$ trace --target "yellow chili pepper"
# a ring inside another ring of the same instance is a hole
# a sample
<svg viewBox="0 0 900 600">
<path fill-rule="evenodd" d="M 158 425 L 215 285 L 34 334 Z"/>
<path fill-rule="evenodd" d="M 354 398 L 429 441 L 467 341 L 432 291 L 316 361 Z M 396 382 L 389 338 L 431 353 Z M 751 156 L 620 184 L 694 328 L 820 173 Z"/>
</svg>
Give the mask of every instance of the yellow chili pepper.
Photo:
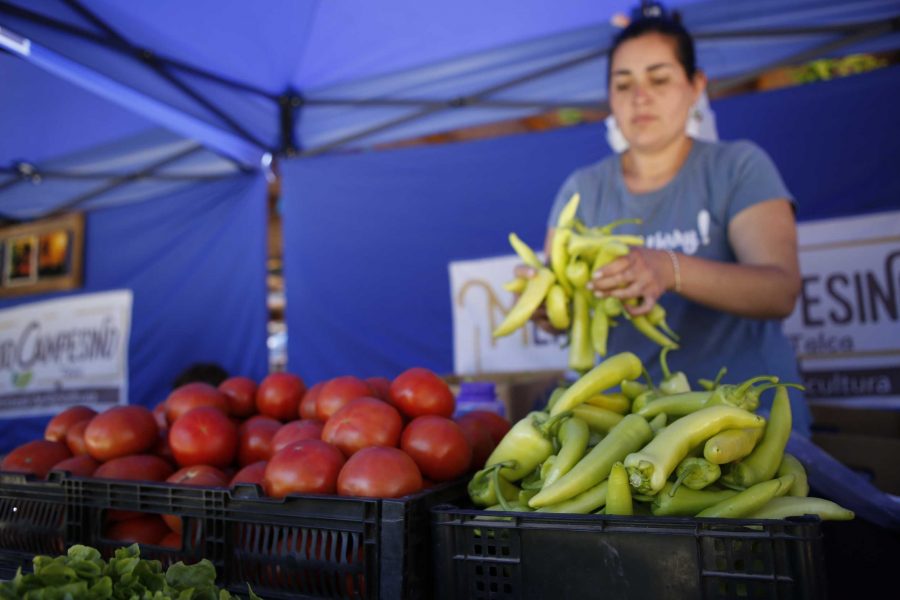
<svg viewBox="0 0 900 600">
<path fill-rule="evenodd" d="M 575 289 L 573 300 L 573 315 L 570 333 L 568 361 L 569 368 L 583 373 L 591 369 L 594 364 L 594 356 L 591 344 L 590 329 L 589 301 L 585 289 Z"/>
<path fill-rule="evenodd" d="M 609 485 L 607 493 L 606 514 L 611 515 L 622 515 L 629 516 L 633 514 L 633 506 L 631 492 L 627 473 L 624 466 L 621 462 L 617 462 L 613 466 L 608 479 Z"/>
<path fill-rule="evenodd" d="M 498 327 L 492 333 L 493 337 L 501 337 L 509 334 L 521 327 L 527 322 L 546 296 L 555 279 L 554 274 L 545 267 L 538 270 L 537 275 L 529 280 L 524 291 Z"/>
<path fill-rule="evenodd" d="M 510 243 L 514 250 L 525 264 L 536 269 L 540 269 L 544 266 L 543 264 L 532 249 L 514 233 L 510 233 L 508 237 Z"/>
<path fill-rule="evenodd" d="M 545 304 L 546 304 L 547 315 L 551 324 L 557 329 L 562 330 L 568 329 L 571 323 L 568 304 L 569 304 L 569 299 L 563 288 L 558 284 L 553 284 L 548 292 Z"/>
<path fill-rule="evenodd" d="M 553 407 L 551 411 L 553 415 L 569 410 L 582 403 L 590 397 L 618 385 L 623 381 L 636 379 L 641 374 L 643 367 L 639 358 L 631 352 L 624 352 L 612 356 L 604 360 L 570 386 Z"/>
</svg>

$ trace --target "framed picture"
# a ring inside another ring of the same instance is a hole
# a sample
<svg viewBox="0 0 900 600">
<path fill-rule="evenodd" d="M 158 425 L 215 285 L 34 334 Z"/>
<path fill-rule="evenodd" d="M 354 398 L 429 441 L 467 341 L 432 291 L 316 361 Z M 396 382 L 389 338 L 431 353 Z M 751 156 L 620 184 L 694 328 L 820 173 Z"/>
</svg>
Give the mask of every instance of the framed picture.
<svg viewBox="0 0 900 600">
<path fill-rule="evenodd" d="M 0 269 L 2 273 L 0 280 L 0 298 L 79 288 L 82 284 L 84 237 L 84 217 L 81 212 L 60 217 L 23 224 L 0 229 Z"/>
</svg>

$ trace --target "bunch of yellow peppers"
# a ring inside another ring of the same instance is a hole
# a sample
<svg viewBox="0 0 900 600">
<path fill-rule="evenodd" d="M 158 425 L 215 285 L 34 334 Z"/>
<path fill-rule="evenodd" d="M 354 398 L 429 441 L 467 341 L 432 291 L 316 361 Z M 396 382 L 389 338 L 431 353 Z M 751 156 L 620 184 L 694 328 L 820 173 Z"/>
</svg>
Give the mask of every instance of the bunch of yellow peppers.
<svg viewBox="0 0 900 600">
<path fill-rule="evenodd" d="M 613 230 L 620 225 L 640 221 L 634 219 L 618 221 L 599 227 L 588 228 L 575 216 L 581 197 L 575 193 L 561 212 L 556 225 L 550 250 L 549 264 L 543 264 L 534 251 L 514 233 L 509 234 L 510 244 L 525 264 L 535 269 L 536 275 L 530 279 L 518 278 L 505 285 L 506 289 L 519 295 L 517 301 L 493 333 L 494 338 L 508 335 L 526 324 L 536 310 L 544 303 L 549 321 L 555 328 L 569 333 L 569 347 L 568 364 L 571 369 L 583 373 L 594 367 L 595 355 L 607 356 L 607 340 L 610 328 L 618 324 L 617 317 L 625 318 L 639 331 L 664 348 L 677 348 L 677 335 L 667 326 L 665 310 L 657 303 L 647 315 L 632 316 L 626 311 L 621 300 L 613 297 L 595 298 L 586 287 L 592 273 L 621 256 L 627 255 L 631 246 L 644 245 L 642 236 L 613 234 Z"/>
</svg>

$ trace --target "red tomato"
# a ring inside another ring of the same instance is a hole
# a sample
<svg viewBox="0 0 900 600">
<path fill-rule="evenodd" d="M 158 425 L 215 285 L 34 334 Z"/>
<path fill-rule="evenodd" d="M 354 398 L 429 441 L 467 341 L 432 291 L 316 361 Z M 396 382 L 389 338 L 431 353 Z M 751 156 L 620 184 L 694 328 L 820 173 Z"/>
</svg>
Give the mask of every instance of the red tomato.
<svg viewBox="0 0 900 600">
<path fill-rule="evenodd" d="M 372 389 L 374 396 L 389 403 L 391 381 L 384 377 L 376 376 L 366 378 L 365 381 Z"/>
<path fill-rule="evenodd" d="M 156 545 L 179 550 L 182 548 L 182 535 L 173 531 L 162 538 Z"/>
<path fill-rule="evenodd" d="M 94 473 L 94 477 L 100 479 L 132 480 L 143 481 L 163 481 L 173 473 L 173 467 L 159 456 L 144 454 L 138 454 L 113 459 L 100 465 Z"/>
<path fill-rule="evenodd" d="M 81 421 L 90 419 L 98 413 L 94 410 L 85 406 L 77 405 L 66 409 L 52 418 L 47 425 L 44 434 L 44 439 L 51 441 L 63 442 L 69 428 L 73 425 Z"/>
<path fill-rule="evenodd" d="M 263 480 L 264 474 L 268 461 L 260 461 L 244 467 L 235 474 L 227 486 L 232 487 L 239 483 L 245 483 L 258 484 L 262 490 L 263 484 Z"/>
<path fill-rule="evenodd" d="M 509 420 L 502 416 L 493 412 L 480 410 L 475 410 L 465 413 L 456 419 L 457 423 L 471 419 L 478 420 L 488 427 L 495 444 L 499 444 L 511 427 Z"/>
<path fill-rule="evenodd" d="M 469 470 L 474 471 L 482 468 L 496 445 L 491 436 L 490 430 L 485 423 L 475 418 L 471 419 L 465 419 L 456 421 L 460 428 L 463 432 L 472 449 L 472 458 Z"/>
<path fill-rule="evenodd" d="M 214 467 L 206 465 L 193 465 L 195 466 L 185 467 L 177 471 L 167 478 L 166 481 L 177 485 L 211 487 L 223 487 L 227 485 L 228 479 L 223 472 Z M 183 527 L 182 519 L 176 515 L 166 514 L 161 517 L 172 531 L 181 534 Z"/>
<path fill-rule="evenodd" d="M 420 471 L 412 458 L 399 448 L 372 446 L 358 451 L 349 458 L 339 474 L 337 488 L 339 495 L 387 498 L 398 498 L 421 490 L 423 483 Z"/>
<path fill-rule="evenodd" d="M 229 414 L 229 398 L 212 385 L 201 382 L 193 382 L 181 386 L 172 391 L 166 400 L 166 415 L 169 425 L 173 424 L 179 417 L 193 409 L 201 406 L 214 407 L 220 410 L 225 414 Z"/>
<path fill-rule="evenodd" d="M 230 414 L 238 417 L 247 417 L 256 413 L 256 400 L 257 386 L 256 382 L 246 377 L 237 376 L 226 379 L 218 387 L 219 391 L 227 396 L 229 403 L 229 410 Z"/>
<path fill-rule="evenodd" d="M 406 415 L 412 418 L 425 415 L 436 415 L 450 418 L 455 409 L 455 399 L 449 385 L 432 371 L 426 368 L 414 367 L 403 372 L 393 380 L 390 389 L 391 403 Z"/>
<path fill-rule="evenodd" d="M 411 456 L 425 477 L 437 481 L 444 481 L 456 478 L 465 473 L 471 464 L 472 450 L 461 428 L 450 419 L 433 415 L 427 415 L 416 418 L 407 425 L 401 437 L 401 448 Z"/>
<path fill-rule="evenodd" d="M 74 456 L 61 461 L 54 465 L 51 470 L 62 471 L 68 472 L 72 475 L 80 477 L 91 477 L 101 464 L 88 455 L 84 454 L 82 455 Z"/>
<path fill-rule="evenodd" d="M 157 456 L 146 454 L 140 454 L 116 458 L 100 465 L 93 474 L 94 478 L 103 479 L 149 481 L 163 481 L 172 474 L 173 468 L 169 463 Z M 142 514 L 134 511 L 106 510 L 106 516 L 107 520 L 125 520 L 137 517 Z"/>
<path fill-rule="evenodd" d="M 321 439 L 324 423 L 316 419 L 300 419 L 283 424 L 273 438 L 271 444 L 272 454 L 293 443 L 308 439 Z"/>
<path fill-rule="evenodd" d="M 401 416 L 394 407 L 376 398 L 362 397 L 351 401 L 331 416 L 325 424 L 322 434 L 322 440 L 332 444 L 339 448 L 345 456 L 349 457 L 366 446 L 397 446 L 403 426 Z"/>
<path fill-rule="evenodd" d="M 306 387 L 302 379 L 296 375 L 282 372 L 278 372 L 267 375 L 260 384 L 256 396 L 256 408 L 259 413 L 283 421 L 288 421 L 296 418 L 299 413 L 300 402 L 306 391 Z"/>
<path fill-rule="evenodd" d="M 159 515 L 144 514 L 132 519 L 111 523 L 104 532 L 104 538 L 124 543 L 134 543 L 156 545 L 171 531 Z"/>
<path fill-rule="evenodd" d="M 169 424 L 166 417 L 166 401 L 164 400 L 157 403 L 152 410 L 152 412 L 156 421 L 157 425 L 160 430 L 164 429 L 168 429 Z"/>
<path fill-rule="evenodd" d="M 231 420 L 219 409 L 207 406 L 201 406 L 186 413 L 173 423 L 169 433 L 169 444 L 178 465 L 182 467 L 197 465 L 209 465 L 217 467 L 225 467 L 234 461 L 238 445 L 238 435 L 237 428 Z"/>
<path fill-rule="evenodd" d="M 85 429 L 84 438 L 88 453 L 94 458 L 102 462 L 126 455 L 143 453 L 151 449 L 156 442 L 158 433 L 158 427 L 151 411 L 144 406 L 136 405 L 112 407 L 92 418 Z"/>
<path fill-rule="evenodd" d="M 373 393 L 368 384 L 357 377 L 348 375 L 337 377 L 326 382 L 319 394 L 316 403 L 317 418 L 324 422 L 332 415 L 351 401 L 361 397 L 370 397 Z"/>
<path fill-rule="evenodd" d="M 242 467 L 261 460 L 268 460 L 273 452 L 273 439 L 282 426 L 281 422 L 273 418 L 260 415 L 256 415 L 243 423 L 238 428 L 238 445 L 237 458 L 238 464 Z"/>
<path fill-rule="evenodd" d="M 84 433 L 91 419 L 87 419 L 74 424 L 69 428 L 66 434 L 65 442 L 73 455 L 80 455 L 87 454 L 88 452 L 84 437 Z"/>
<path fill-rule="evenodd" d="M 27 473 L 33 474 L 41 478 L 45 477 L 54 465 L 72 456 L 67 446 L 60 442 L 44 440 L 35 440 L 19 446 L 5 456 L 0 464 L 0 470 Z"/>
<path fill-rule="evenodd" d="M 316 408 L 317 399 L 326 382 L 318 382 L 308 389 L 301 400 L 299 407 L 299 417 L 302 419 L 317 419 Z"/>
<path fill-rule="evenodd" d="M 176 463 L 168 438 L 169 431 L 166 429 L 160 431 L 157 440 L 157 442 L 151 450 L 150 453 L 164 459 L 169 463 L 174 466 Z"/>
<path fill-rule="evenodd" d="M 305 440 L 289 446 L 274 454 L 265 469 L 263 484 L 267 495 L 273 497 L 280 498 L 292 493 L 309 494 L 333 494 L 336 490 L 337 477 L 344 463 L 344 457 L 337 448 L 321 440 Z"/>
</svg>

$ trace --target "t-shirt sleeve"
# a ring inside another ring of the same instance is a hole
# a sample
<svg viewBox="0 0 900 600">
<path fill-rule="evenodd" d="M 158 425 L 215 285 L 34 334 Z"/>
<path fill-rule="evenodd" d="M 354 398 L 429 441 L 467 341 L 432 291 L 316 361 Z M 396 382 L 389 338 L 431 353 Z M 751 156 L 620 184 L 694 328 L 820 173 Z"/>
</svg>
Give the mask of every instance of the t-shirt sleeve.
<svg viewBox="0 0 900 600">
<path fill-rule="evenodd" d="M 781 198 L 786 199 L 791 202 L 792 206 L 796 209 L 796 201 L 787 188 L 774 163 L 767 153 L 758 146 L 750 142 L 739 142 L 734 144 L 734 149 L 732 169 L 733 179 L 731 201 L 728 208 L 728 217 L 729 221 L 744 209 L 764 201 Z"/>
<path fill-rule="evenodd" d="M 577 172 L 570 175 L 565 181 L 557 193 L 556 197 L 551 208 L 547 223 L 548 229 L 555 227 L 560 213 L 573 194 L 579 191 L 577 180 Z"/>
</svg>

